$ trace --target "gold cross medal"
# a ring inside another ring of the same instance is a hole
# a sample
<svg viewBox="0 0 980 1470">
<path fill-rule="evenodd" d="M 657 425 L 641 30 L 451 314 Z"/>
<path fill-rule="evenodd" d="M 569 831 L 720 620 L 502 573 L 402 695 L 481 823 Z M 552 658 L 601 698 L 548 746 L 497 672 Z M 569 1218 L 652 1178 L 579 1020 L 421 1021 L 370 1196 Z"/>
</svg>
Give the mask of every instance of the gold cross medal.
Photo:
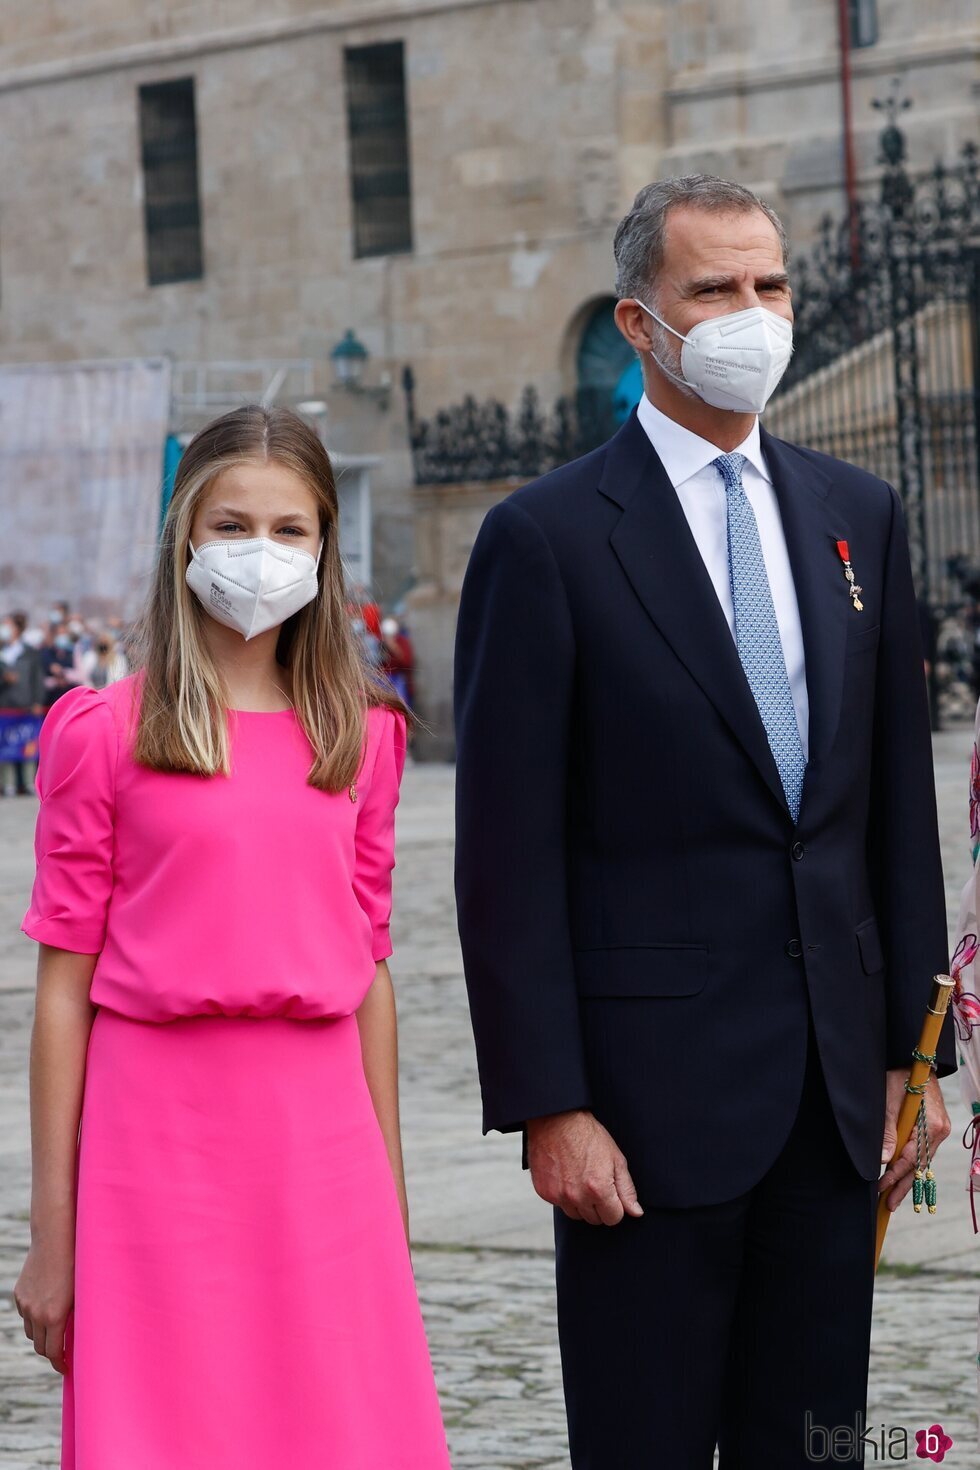
<svg viewBox="0 0 980 1470">
<path fill-rule="evenodd" d="M 856 583 L 854 574 L 849 557 L 848 541 L 839 539 L 836 543 L 837 549 L 844 567 L 845 575 L 849 585 L 849 594 L 852 599 L 855 610 L 859 612 L 863 610 L 863 604 L 859 597 L 862 587 Z"/>
</svg>

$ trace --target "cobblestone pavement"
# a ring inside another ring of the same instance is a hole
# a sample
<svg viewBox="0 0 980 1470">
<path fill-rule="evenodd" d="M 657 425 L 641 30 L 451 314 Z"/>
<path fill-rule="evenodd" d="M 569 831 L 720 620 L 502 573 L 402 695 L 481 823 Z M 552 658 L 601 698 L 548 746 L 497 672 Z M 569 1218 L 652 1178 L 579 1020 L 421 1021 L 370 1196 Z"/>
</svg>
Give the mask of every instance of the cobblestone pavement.
<svg viewBox="0 0 980 1470">
<path fill-rule="evenodd" d="M 551 1212 L 520 1168 L 520 1136 L 481 1135 L 478 1085 L 451 899 L 453 768 L 408 763 L 399 810 L 392 969 L 398 998 L 403 1132 L 412 1215 L 413 1259 L 455 1470 L 567 1470 L 568 1460 L 555 1318 Z M 956 1138 L 967 1117 L 954 1081 L 944 1085 L 955 1135 L 939 1155 L 940 1211 L 935 1218 L 916 1217 L 908 1207 L 892 1223 L 877 1287 L 868 1415 L 869 1430 L 922 1428 L 939 1421 L 955 1443 L 946 1460 L 953 1470 L 978 1463 L 976 1411 L 977 1296 L 980 1291 L 980 1244 L 973 1235 L 963 1183 L 965 1156 Z M 33 1000 L 34 946 L 18 933 L 32 874 L 33 799 L 0 803 L 0 1395 L 0 1470 L 30 1470 L 59 1465 L 61 1378 L 33 1354 L 10 1294 L 27 1246 L 29 1191 L 27 1064 Z M 968 869 L 966 790 L 970 730 L 965 727 L 935 737 L 951 926 Z M 911 1460 L 868 1456 L 868 1463 L 919 1464 L 913 1438 Z M 667 1470 L 670 1461 L 657 1455 L 649 1470 Z"/>
</svg>

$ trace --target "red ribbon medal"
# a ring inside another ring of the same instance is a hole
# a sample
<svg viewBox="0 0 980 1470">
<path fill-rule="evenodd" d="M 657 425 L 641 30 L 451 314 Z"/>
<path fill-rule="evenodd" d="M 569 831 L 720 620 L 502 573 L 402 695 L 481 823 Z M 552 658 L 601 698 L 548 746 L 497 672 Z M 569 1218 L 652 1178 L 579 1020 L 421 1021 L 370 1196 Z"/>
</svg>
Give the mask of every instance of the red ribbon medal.
<svg viewBox="0 0 980 1470">
<path fill-rule="evenodd" d="M 852 599 L 855 610 L 859 611 L 863 610 L 863 604 L 858 595 L 863 589 L 856 583 L 854 574 L 849 557 L 848 541 L 839 539 L 836 543 L 837 549 L 844 567 L 845 575 L 849 585 L 849 593 Z"/>
</svg>

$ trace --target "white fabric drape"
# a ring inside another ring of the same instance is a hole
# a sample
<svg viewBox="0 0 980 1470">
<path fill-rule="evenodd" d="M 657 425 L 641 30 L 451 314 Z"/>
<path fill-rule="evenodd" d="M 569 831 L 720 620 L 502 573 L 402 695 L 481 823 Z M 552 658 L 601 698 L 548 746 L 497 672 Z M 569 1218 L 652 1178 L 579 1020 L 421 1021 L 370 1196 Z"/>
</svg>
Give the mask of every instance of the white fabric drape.
<svg viewBox="0 0 980 1470">
<path fill-rule="evenodd" d="M 170 361 L 164 358 L 0 366 L 0 583 L 6 608 L 21 607 L 39 619 L 53 599 L 65 598 L 83 615 L 132 617 L 143 599 L 155 559 L 163 476 L 163 456 L 170 409 Z"/>
</svg>

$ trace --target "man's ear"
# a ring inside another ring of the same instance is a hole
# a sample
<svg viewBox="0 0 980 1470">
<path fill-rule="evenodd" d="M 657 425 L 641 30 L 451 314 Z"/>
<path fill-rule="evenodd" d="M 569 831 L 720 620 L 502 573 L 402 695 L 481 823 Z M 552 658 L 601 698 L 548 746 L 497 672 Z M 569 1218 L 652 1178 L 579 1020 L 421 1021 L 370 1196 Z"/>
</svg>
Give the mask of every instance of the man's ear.
<svg viewBox="0 0 980 1470">
<path fill-rule="evenodd" d="M 633 349 L 641 354 L 649 351 L 652 345 L 649 328 L 651 320 L 641 306 L 634 299 L 625 297 L 616 302 L 613 315 L 617 327 Z"/>
</svg>

